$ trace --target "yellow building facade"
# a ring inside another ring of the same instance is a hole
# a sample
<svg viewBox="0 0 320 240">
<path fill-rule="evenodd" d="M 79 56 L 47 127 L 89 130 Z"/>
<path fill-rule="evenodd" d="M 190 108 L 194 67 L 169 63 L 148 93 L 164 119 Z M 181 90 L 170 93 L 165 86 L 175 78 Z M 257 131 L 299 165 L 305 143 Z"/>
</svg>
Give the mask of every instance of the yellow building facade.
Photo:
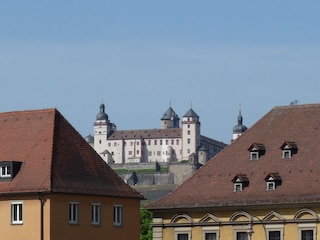
<svg viewBox="0 0 320 240">
<path fill-rule="evenodd" d="M 153 212 L 153 240 L 160 240 L 303 240 L 320 240 L 320 163 L 319 159 L 320 151 L 320 104 L 307 104 L 276 107 L 269 112 L 221 152 L 196 172 L 186 181 L 165 197 L 149 204 L 147 208 Z"/>
<path fill-rule="evenodd" d="M 0 121 L 5 124 L 0 124 L 0 143 L 2 147 L 0 151 L 0 219 L 1 239 L 16 240 L 101 240 L 109 239 L 124 240 L 129 239 L 136 240 L 140 239 L 140 202 L 142 195 L 124 183 L 118 175 L 110 168 L 61 115 L 56 109 L 28 111 L 5 113 L 0 114 Z"/>
</svg>

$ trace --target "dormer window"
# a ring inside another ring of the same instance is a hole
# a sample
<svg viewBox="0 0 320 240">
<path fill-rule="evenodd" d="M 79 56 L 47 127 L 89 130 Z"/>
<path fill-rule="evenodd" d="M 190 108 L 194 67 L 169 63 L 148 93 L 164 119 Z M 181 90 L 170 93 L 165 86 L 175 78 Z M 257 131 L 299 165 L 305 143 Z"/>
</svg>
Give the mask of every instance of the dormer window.
<svg viewBox="0 0 320 240">
<path fill-rule="evenodd" d="M 257 143 L 253 143 L 248 149 L 248 150 L 250 153 L 250 160 L 258 160 L 261 156 L 265 154 L 265 148 L 263 144 Z"/>
<path fill-rule="evenodd" d="M 244 174 L 237 174 L 232 180 L 232 181 L 234 184 L 234 192 L 239 192 L 243 191 L 243 189 L 249 185 L 249 181 L 248 177 Z"/>
<path fill-rule="evenodd" d="M 282 150 L 282 158 L 287 159 L 292 157 L 292 155 L 297 153 L 298 149 L 296 144 L 294 143 L 296 142 L 285 142 L 281 145 L 280 149 Z"/>
<path fill-rule="evenodd" d="M 266 183 L 266 190 L 275 190 L 280 184 L 281 186 L 282 181 L 281 176 L 277 173 L 271 173 L 267 175 L 265 179 Z"/>
<path fill-rule="evenodd" d="M 9 161 L 5 161 L 1 162 L 0 160 L 0 182 L 2 182 L 11 181 L 15 176 L 17 174 L 21 167 L 22 162 Z"/>
<path fill-rule="evenodd" d="M 2 164 L 4 165 L 0 166 L 0 177 L 3 178 L 8 178 L 8 177 L 10 178 L 12 174 L 12 166 L 8 164 L 9 165 Z"/>
</svg>

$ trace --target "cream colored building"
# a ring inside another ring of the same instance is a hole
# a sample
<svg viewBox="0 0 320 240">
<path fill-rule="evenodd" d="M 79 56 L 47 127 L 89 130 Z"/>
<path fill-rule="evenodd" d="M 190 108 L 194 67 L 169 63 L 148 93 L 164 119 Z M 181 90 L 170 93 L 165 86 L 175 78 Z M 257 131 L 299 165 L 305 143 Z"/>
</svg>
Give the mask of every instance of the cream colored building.
<svg viewBox="0 0 320 240">
<path fill-rule="evenodd" d="M 154 213 L 153 228 L 153 240 L 281 240 L 320 240 L 320 159 L 320 104 L 307 104 L 275 107 L 222 151 L 172 192 L 146 207 Z"/>
<path fill-rule="evenodd" d="M 84 140 L 81 136 L 55 108 L 54 109 L 40 110 L 0 113 L 0 213 L 0 219 L 1 239 L 10 240 L 103 240 L 108 239 L 125 240 L 129 239 L 136 240 L 140 239 L 140 201 L 143 196 L 123 182 L 119 177 Z"/>
<path fill-rule="evenodd" d="M 149 162 L 177 162 L 186 161 L 203 164 L 207 162 L 212 157 L 222 150 L 227 145 L 222 142 L 201 135 L 201 126 L 199 117 L 191 107 L 183 117 L 180 126 L 180 119 L 170 106 L 161 119 L 161 128 L 157 129 L 127 130 L 117 130 L 115 124 L 110 122 L 108 116 L 105 111 L 105 106 L 101 103 L 99 112 L 94 123 L 94 136 L 88 136 L 86 139 L 107 163 L 114 164 Z"/>
</svg>

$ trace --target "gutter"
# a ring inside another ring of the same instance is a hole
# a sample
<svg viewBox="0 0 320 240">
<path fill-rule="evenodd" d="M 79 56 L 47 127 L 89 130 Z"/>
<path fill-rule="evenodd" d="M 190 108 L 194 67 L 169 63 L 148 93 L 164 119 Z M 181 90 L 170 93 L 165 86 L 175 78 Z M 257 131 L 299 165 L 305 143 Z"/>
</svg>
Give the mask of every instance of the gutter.
<svg viewBox="0 0 320 240">
<path fill-rule="evenodd" d="M 38 198 L 40 202 L 40 240 L 44 240 L 44 208 L 45 200 L 41 198 L 41 193 L 38 193 Z"/>
</svg>

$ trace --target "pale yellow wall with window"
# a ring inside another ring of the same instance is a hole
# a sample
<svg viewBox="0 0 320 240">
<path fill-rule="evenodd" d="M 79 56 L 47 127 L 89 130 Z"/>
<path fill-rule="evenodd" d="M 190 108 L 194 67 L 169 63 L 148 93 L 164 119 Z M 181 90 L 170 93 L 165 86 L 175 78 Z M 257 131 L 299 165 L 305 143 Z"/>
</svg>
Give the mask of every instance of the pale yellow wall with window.
<svg viewBox="0 0 320 240">
<path fill-rule="evenodd" d="M 114 198 L 106 197 L 65 194 L 52 194 L 50 195 L 43 195 L 40 197 L 44 200 L 43 215 L 44 219 L 43 224 L 43 240 L 75 240 L 84 239 L 95 240 L 110 239 L 125 240 L 129 239 L 135 240 L 139 240 L 140 236 L 140 199 Z M 34 240 L 41 239 L 41 203 L 37 195 L 29 196 L 20 195 L 8 198 L 2 197 L 0 201 L 0 219 L 1 239 L 5 239 L 9 240 L 13 239 Z M 11 201 L 18 201 L 23 203 L 23 224 L 11 224 Z M 79 202 L 79 224 L 69 224 L 69 201 Z M 101 225 L 91 225 L 91 203 L 101 203 Z M 119 204 L 123 206 L 123 222 L 122 226 L 113 226 L 113 204 Z"/>
<path fill-rule="evenodd" d="M 309 227 L 314 225 L 315 239 L 320 240 L 320 227 L 319 220 L 315 219 L 319 216 L 320 210 L 319 208 L 305 208 L 302 205 L 301 208 L 289 208 L 266 210 L 251 210 L 245 211 L 248 215 L 252 217 L 252 236 L 247 239 L 256 240 L 263 240 L 268 239 L 268 231 L 275 230 L 281 230 L 284 236 L 281 240 L 290 240 L 294 239 L 299 240 L 299 226 L 301 227 L 305 226 Z M 190 212 L 184 213 L 192 219 L 190 223 L 187 218 L 176 218 L 176 222 L 171 222 L 178 215 L 171 214 L 173 213 L 162 214 L 163 217 L 162 222 L 164 226 L 162 230 L 163 240 L 172 239 L 174 240 L 180 229 L 186 229 L 191 226 L 191 239 L 203 240 L 203 227 L 214 226 L 219 229 L 219 239 L 222 240 L 227 239 L 232 240 L 236 240 L 235 233 L 237 231 L 250 232 L 250 225 L 246 216 L 240 214 L 237 216 L 237 211 L 208 211 L 220 220 L 220 223 L 214 224 L 208 223 L 213 221 L 205 222 L 201 223 L 201 219 L 209 212 Z M 297 219 L 297 213 L 300 211 L 304 212 Z M 236 216 L 231 223 L 230 219 L 234 213 Z M 264 218 L 268 218 L 268 221 L 261 223 Z M 309 209 L 311 213 L 308 213 Z M 279 216 L 282 220 L 278 218 Z"/>
</svg>

